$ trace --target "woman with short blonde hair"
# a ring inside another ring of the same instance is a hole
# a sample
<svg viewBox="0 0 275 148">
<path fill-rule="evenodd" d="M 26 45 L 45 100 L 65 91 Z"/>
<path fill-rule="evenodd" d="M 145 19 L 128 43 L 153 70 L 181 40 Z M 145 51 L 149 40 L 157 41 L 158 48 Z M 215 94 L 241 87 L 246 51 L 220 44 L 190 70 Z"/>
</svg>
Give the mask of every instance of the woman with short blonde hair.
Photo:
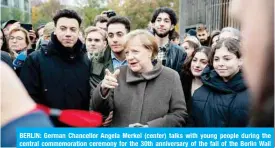
<svg viewBox="0 0 275 148">
<path fill-rule="evenodd" d="M 21 27 L 17 26 L 15 27 L 11 27 L 11 30 L 9 31 L 8 46 L 9 50 L 10 48 L 12 58 L 15 59 L 18 53 L 19 54 L 21 52 L 31 48 L 31 42 L 28 31 Z"/>
<path fill-rule="evenodd" d="M 152 51 L 152 56 L 151 58 L 152 60 L 156 58 L 158 54 L 158 46 L 155 38 L 152 34 L 147 31 L 141 30 L 136 30 L 126 35 L 126 40 L 124 46 L 124 48 L 127 48 L 128 45 L 130 40 L 131 40 L 136 37 L 138 37 L 139 38 L 141 43 L 143 47 L 147 49 Z"/>
<path fill-rule="evenodd" d="M 163 64 L 159 61 L 154 62 L 158 49 L 157 43 L 153 35 L 152 35 L 146 30 L 136 30 L 127 34 L 124 47 L 126 58 L 128 65 L 121 66 L 112 73 L 107 69 L 106 69 L 104 78 L 94 91 L 91 101 L 92 106 L 96 109 L 100 107 L 105 108 L 102 110 L 113 111 L 113 117 L 111 126 L 116 127 L 180 127 L 185 125 L 187 116 L 186 106 L 179 75 L 176 71 L 162 65 Z"/>
<path fill-rule="evenodd" d="M 32 44 L 29 35 L 28 31 L 21 27 L 17 26 L 16 27 L 12 27 L 9 33 L 8 44 L 8 46 L 11 52 L 11 56 L 13 61 L 13 66 L 16 71 L 17 75 L 20 75 L 21 68 L 22 68 L 25 61 L 27 57 L 33 50 L 31 50 L 31 46 Z"/>
</svg>

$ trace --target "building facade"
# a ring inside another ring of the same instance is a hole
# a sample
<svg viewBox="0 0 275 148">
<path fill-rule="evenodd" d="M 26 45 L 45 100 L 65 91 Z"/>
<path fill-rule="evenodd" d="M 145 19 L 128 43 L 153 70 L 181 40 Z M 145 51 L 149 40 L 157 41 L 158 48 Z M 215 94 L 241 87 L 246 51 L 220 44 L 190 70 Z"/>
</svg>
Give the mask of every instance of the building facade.
<svg viewBox="0 0 275 148">
<path fill-rule="evenodd" d="M 31 0 L 1 0 L 1 25 L 4 21 L 5 22 L 12 19 L 20 21 L 22 23 L 31 23 Z"/>
<path fill-rule="evenodd" d="M 214 30 L 221 30 L 222 28 L 230 26 L 235 28 L 240 29 L 240 24 L 235 19 L 231 17 L 230 12 L 230 7 L 232 3 L 232 0 L 180 0 L 180 20 L 179 18 L 180 26 L 180 34 L 182 35 L 190 29 L 195 29 L 197 25 L 201 23 L 206 25 L 208 29 L 210 32 Z"/>
</svg>

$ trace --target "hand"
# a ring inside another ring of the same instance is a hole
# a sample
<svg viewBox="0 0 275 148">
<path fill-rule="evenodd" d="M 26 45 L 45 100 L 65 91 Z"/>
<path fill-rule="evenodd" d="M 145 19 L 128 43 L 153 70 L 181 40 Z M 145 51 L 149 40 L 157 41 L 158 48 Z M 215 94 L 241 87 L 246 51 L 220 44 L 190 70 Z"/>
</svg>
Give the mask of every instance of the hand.
<svg viewBox="0 0 275 148">
<path fill-rule="evenodd" d="M 34 30 L 30 30 L 29 33 L 29 34 L 32 44 L 35 44 L 36 40 L 36 35 Z"/>
<path fill-rule="evenodd" d="M 137 127 L 148 128 L 149 126 L 148 125 L 144 125 L 139 123 L 133 123 L 135 124 L 130 124 L 129 127 Z"/>
<path fill-rule="evenodd" d="M 111 111 L 108 116 L 105 120 L 103 124 L 101 125 L 104 126 L 109 126 L 112 121 L 113 115 L 113 111 Z"/>
<path fill-rule="evenodd" d="M 117 78 L 120 72 L 120 71 L 118 68 L 113 74 L 107 69 L 105 69 L 105 76 L 102 82 L 101 87 L 103 91 L 107 89 L 113 89 L 117 87 L 118 85 L 118 83 Z"/>
</svg>

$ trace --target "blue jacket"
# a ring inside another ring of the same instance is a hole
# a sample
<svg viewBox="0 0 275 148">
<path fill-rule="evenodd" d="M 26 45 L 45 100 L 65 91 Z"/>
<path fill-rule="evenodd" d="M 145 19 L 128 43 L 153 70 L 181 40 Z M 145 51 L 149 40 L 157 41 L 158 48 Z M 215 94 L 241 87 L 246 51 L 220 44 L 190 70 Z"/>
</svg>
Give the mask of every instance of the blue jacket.
<svg viewBox="0 0 275 148">
<path fill-rule="evenodd" d="M 213 70 L 206 66 L 201 77 L 203 84 L 203 86 L 199 88 L 194 92 L 192 100 L 192 117 L 194 121 L 194 126 L 203 127 L 242 127 L 247 126 L 248 122 L 249 95 L 242 76 L 241 72 L 237 73 L 232 79 L 225 83 L 220 76 Z"/>
<path fill-rule="evenodd" d="M 37 111 L 30 113 L 19 118 L 13 121 L 2 127 L 1 128 L 1 133 L 2 131 L 1 138 L 1 147 L 15 147 L 16 145 L 16 129 L 19 128 L 30 128 L 41 127 L 39 128 L 46 127 L 53 127 L 51 122 L 50 121 L 48 116 L 44 113 L 40 111 Z"/>
</svg>

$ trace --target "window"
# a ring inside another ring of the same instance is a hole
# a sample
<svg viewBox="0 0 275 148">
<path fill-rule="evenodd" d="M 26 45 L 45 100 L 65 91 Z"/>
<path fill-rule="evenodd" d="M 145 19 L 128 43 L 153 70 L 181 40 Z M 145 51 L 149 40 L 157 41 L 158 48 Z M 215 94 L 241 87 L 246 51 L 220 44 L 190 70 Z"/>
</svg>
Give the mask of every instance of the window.
<svg viewBox="0 0 275 148">
<path fill-rule="evenodd" d="M 14 0 L 14 7 L 16 8 L 20 8 L 20 4 L 19 6 L 20 2 L 19 0 Z"/>
<path fill-rule="evenodd" d="M 5 5 L 8 6 L 8 0 L 1 0 L 1 5 Z"/>
<path fill-rule="evenodd" d="M 25 11 L 29 11 L 29 0 L 24 0 L 24 9 Z"/>
</svg>

